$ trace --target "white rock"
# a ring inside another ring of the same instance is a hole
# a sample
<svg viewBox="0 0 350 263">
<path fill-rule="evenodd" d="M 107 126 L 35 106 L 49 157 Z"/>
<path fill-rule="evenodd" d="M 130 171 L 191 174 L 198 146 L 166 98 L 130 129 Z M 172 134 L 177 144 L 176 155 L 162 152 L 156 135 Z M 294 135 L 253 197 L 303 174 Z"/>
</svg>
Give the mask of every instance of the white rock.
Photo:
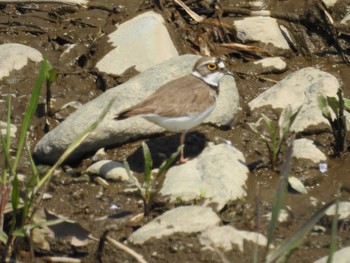
<svg viewBox="0 0 350 263">
<path fill-rule="evenodd" d="M 1 134 L 5 136 L 7 132 L 7 123 L 2 121 L 0 121 L 0 124 Z M 14 138 L 16 137 L 17 127 L 15 125 L 11 124 L 10 125 L 10 137 Z"/>
<path fill-rule="evenodd" d="M 116 161 L 106 160 L 102 160 L 93 164 L 89 167 L 87 168 L 86 172 L 100 175 L 105 178 L 111 180 L 116 180 L 127 181 L 129 178 L 127 172 L 122 163 Z"/>
<path fill-rule="evenodd" d="M 39 51 L 35 49 L 21 44 L 13 43 L 4 44 L 0 45 L 0 79 L 9 75 L 12 70 L 18 70 L 22 68 L 28 64 L 28 59 L 34 62 L 38 62 L 42 61 L 42 55 Z"/>
<path fill-rule="evenodd" d="M 350 24 L 350 13 L 348 13 L 341 21 L 340 23 L 343 24 Z"/>
<path fill-rule="evenodd" d="M 172 80 L 190 73 L 195 62 L 200 56 L 188 55 L 176 57 L 151 68 L 147 70 L 125 83 L 117 87 L 110 89 L 95 99 L 84 105 L 72 114 L 64 121 L 54 129 L 45 135 L 36 146 L 34 151 L 36 157 L 40 162 L 54 163 L 60 156 L 73 140 L 98 118 L 104 108 L 112 98 L 116 97 L 115 103 L 105 118 L 94 131 L 74 153 L 70 156 L 70 160 L 79 159 L 82 154 L 96 151 L 101 148 L 122 143 L 132 139 L 148 136 L 163 131 L 160 127 L 149 122 L 140 117 L 135 117 L 120 121 L 113 120 L 116 114 L 128 107 L 137 103 L 147 97 L 162 85 Z M 225 76 L 221 82 L 219 95 L 216 108 L 206 121 L 219 126 L 229 125 L 232 121 L 239 108 L 239 96 L 234 79 L 232 76 Z"/>
<path fill-rule="evenodd" d="M 338 263 L 350 263 L 350 247 L 345 247 L 335 252 L 333 256 L 333 261 L 331 262 Z M 313 262 L 316 263 L 327 263 L 328 257 L 328 255 L 326 255 L 326 256 L 322 258 L 315 261 Z"/>
<path fill-rule="evenodd" d="M 257 244 L 261 246 L 266 246 L 267 240 L 265 236 L 259 233 L 247 231 L 240 231 L 229 225 L 224 226 L 218 226 L 212 227 L 203 232 L 200 236 L 200 242 L 204 247 L 204 249 L 208 249 L 213 250 L 213 247 L 222 249 L 226 251 L 233 249 L 233 245 L 238 246 L 239 250 L 243 252 L 244 251 L 243 246 L 245 241 L 249 241 Z"/>
<path fill-rule="evenodd" d="M 324 162 L 328 159 L 327 158 L 323 152 L 318 149 L 312 140 L 301 138 L 302 139 L 298 139 L 293 142 L 293 157 L 300 159 L 302 158 L 311 160 L 315 163 Z"/>
<path fill-rule="evenodd" d="M 247 74 L 260 75 L 262 74 L 281 73 L 287 70 L 287 65 L 285 61 L 280 57 L 269 57 L 271 58 L 266 58 L 246 63 L 241 66 L 241 70 L 242 72 L 246 72 Z"/>
<path fill-rule="evenodd" d="M 106 73 L 119 75 L 129 68 L 135 66 L 137 70 L 141 72 L 159 63 L 178 55 L 178 53 L 165 26 L 163 17 L 160 14 L 150 11 L 137 16 L 130 20 L 118 26 L 118 29 L 108 36 L 114 48 L 114 49 L 107 54 L 96 64 L 96 68 Z"/>
<path fill-rule="evenodd" d="M 52 198 L 53 196 L 51 194 L 47 193 L 43 193 L 42 199 L 45 200 L 53 199 Z"/>
<path fill-rule="evenodd" d="M 287 66 L 286 62 L 280 57 L 273 57 L 269 58 L 266 58 L 258 60 L 253 62 L 255 65 L 260 65 L 265 68 L 273 68 L 275 71 L 280 72 L 285 71 Z"/>
<path fill-rule="evenodd" d="M 322 0 L 325 4 L 327 7 L 331 7 L 335 5 L 336 4 L 338 0 Z"/>
<path fill-rule="evenodd" d="M 307 194 L 308 191 L 307 190 L 303 183 L 297 178 L 293 176 L 289 176 L 291 177 L 288 177 L 288 182 L 291 187 L 296 191 L 302 194 Z"/>
<path fill-rule="evenodd" d="M 283 222 L 287 222 L 290 216 L 289 212 L 287 210 L 283 209 L 281 209 L 279 214 L 278 221 L 278 222 L 283 223 Z M 272 212 L 270 212 L 263 216 L 268 220 L 271 220 L 272 214 Z"/>
<path fill-rule="evenodd" d="M 300 106 L 303 105 L 303 106 L 298 116 L 290 129 L 297 132 L 302 131 L 311 125 L 325 124 L 329 125 L 328 121 L 323 116 L 318 106 L 317 97 L 320 95 L 337 97 L 336 94 L 340 85 L 336 77 L 326 72 L 311 67 L 301 69 L 293 73 L 264 92 L 250 102 L 248 104 L 251 109 L 259 108 L 260 107 L 270 105 L 274 108 L 285 108 L 289 103 L 294 111 Z"/>
<path fill-rule="evenodd" d="M 237 37 L 243 42 L 259 41 L 267 45 L 271 44 L 280 49 L 289 50 L 290 48 L 288 43 L 284 37 L 279 27 L 276 19 L 268 17 L 260 16 L 254 17 L 247 17 L 243 19 L 234 21 L 234 25 L 237 29 Z"/>
<path fill-rule="evenodd" d="M 345 218 L 350 218 L 350 202 L 342 201 L 343 202 L 339 202 L 338 210 L 338 214 L 339 216 L 338 220 L 347 219 Z M 328 216 L 334 216 L 335 214 L 336 208 L 336 204 L 334 204 L 326 210 L 325 214 Z"/>
<path fill-rule="evenodd" d="M 312 206 L 316 207 L 319 203 L 320 201 L 316 198 L 311 196 L 310 198 L 310 202 L 311 206 Z"/>
<path fill-rule="evenodd" d="M 204 231 L 208 228 L 219 224 L 220 218 L 213 212 L 211 208 L 196 206 L 181 206 L 166 212 L 160 216 L 156 218 L 149 223 L 137 230 L 127 240 L 135 244 L 142 244 L 153 237 L 158 239 L 162 237 L 171 235 L 175 233 L 195 233 Z"/>
<path fill-rule="evenodd" d="M 179 198 L 184 201 L 189 201 L 201 198 L 207 199 L 207 203 L 215 203 L 215 210 L 220 211 L 228 201 L 246 197 L 246 192 L 245 185 L 249 172 L 244 163 L 245 159 L 242 153 L 235 148 L 225 144 L 220 144 L 207 147 L 198 157 L 179 166 L 174 166 L 168 171 L 162 187 L 159 193 L 164 196 L 168 197 L 171 202 L 175 202 Z"/>
<path fill-rule="evenodd" d="M 92 158 L 93 161 L 95 162 L 101 160 L 106 159 L 108 158 L 108 154 L 106 152 L 104 148 L 102 148 L 100 149 L 96 152 Z"/>
</svg>

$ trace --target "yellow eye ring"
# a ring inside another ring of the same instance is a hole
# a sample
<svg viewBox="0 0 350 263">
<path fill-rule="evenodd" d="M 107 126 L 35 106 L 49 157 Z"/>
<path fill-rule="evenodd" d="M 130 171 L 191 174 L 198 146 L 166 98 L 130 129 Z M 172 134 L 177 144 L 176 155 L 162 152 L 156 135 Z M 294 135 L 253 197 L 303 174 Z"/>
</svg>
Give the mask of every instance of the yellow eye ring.
<svg viewBox="0 0 350 263">
<path fill-rule="evenodd" d="M 212 71 L 216 70 L 217 69 L 217 65 L 212 63 L 211 63 L 207 65 L 207 68 Z"/>
</svg>

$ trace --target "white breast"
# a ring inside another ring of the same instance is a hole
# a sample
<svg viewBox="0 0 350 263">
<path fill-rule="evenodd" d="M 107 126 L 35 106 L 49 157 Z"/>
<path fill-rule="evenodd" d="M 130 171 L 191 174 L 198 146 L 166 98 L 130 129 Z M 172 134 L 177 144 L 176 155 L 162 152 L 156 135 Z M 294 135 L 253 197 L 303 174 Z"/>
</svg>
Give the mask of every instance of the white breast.
<svg viewBox="0 0 350 263">
<path fill-rule="evenodd" d="M 142 117 L 151 122 L 158 125 L 163 128 L 170 131 L 175 132 L 183 132 L 188 130 L 202 123 L 211 113 L 215 107 L 216 103 L 215 103 L 207 109 L 207 110 L 200 114 L 190 114 L 185 116 L 177 117 L 168 117 L 160 116 L 155 114 L 151 114 L 142 116 Z"/>
</svg>

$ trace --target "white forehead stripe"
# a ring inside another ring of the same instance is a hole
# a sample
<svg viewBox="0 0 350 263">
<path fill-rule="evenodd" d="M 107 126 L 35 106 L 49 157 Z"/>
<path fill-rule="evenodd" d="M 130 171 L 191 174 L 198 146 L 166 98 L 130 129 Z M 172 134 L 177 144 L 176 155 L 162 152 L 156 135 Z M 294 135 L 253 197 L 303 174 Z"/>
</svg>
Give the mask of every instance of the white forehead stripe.
<svg viewBox="0 0 350 263">
<path fill-rule="evenodd" d="M 225 66 L 223 62 L 221 60 L 218 64 L 219 67 L 221 68 L 225 68 Z"/>
</svg>

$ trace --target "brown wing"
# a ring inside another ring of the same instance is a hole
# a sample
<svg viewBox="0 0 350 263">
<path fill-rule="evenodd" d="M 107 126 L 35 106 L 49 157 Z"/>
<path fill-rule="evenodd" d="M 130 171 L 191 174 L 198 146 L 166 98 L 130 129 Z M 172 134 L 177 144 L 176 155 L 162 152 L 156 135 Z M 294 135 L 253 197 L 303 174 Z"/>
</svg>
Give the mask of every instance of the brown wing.
<svg viewBox="0 0 350 263">
<path fill-rule="evenodd" d="M 162 116 L 173 117 L 182 116 L 193 113 L 196 114 L 205 111 L 215 100 L 215 91 L 210 88 L 206 83 L 192 75 L 188 75 L 172 81 L 162 86 L 148 98 L 136 105 L 125 110 L 117 115 L 115 119 L 119 120 L 134 116 L 149 114 L 157 114 Z"/>
</svg>

